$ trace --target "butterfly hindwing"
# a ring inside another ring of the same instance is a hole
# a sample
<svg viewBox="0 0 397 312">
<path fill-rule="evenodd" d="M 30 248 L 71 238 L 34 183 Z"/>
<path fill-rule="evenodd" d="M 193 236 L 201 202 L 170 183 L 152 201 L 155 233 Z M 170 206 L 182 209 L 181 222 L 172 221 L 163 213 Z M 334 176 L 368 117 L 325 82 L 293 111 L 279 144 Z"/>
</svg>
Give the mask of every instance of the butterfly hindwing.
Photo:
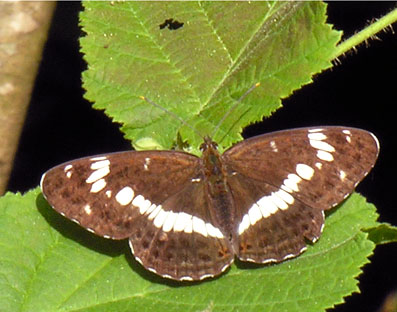
<svg viewBox="0 0 397 312">
<path fill-rule="evenodd" d="M 286 192 L 266 183 L 260 183 L 237 173 L 229 178 L 229 184 L 234 197 L 236 207 L 244 207 L 248 209 L 242 209 L 236 212 L 236 245 L 237 255 L 240 260 L 258 263 L 279 262 L 298 255 L 306 249 L 306 240 L 313 241 L 318 239 L 321 233 L 324 220 L 324 216 L 323 211 L 304 204 L 300 201 L 295 199 Z"/>
<path fill-rule="evenodd" d="M 229 241 L 217 226 L 212 224 L 210 213 L 211 209 L 205 195 L 205 184 L 201 182 L 193 182 L 179 192 L 172 195 L 162 203 L 162 209 L 169 214 L 164 217 L 162 228 L 155 228 L 156 219 L 150 221 L 151 217 L 146 214 L 137 219 L 138 224 L 130 237 L 130 245 L 136 258 L 147 268 L 163 276 L 181 280 L 198 280 L 206 277 L 218 275 L 228 267 L 235 258 Z M 162 218 L 158 213 L 157 217 Z"/>
</svg>

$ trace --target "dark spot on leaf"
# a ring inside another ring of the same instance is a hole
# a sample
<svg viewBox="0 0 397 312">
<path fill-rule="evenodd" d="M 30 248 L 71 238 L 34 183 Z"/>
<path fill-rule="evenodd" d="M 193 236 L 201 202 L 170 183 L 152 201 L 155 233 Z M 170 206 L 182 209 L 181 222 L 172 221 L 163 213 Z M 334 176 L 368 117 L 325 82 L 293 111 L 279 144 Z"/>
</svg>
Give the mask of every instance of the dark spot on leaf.
<svg viewBox="0 0 397 312">
<path fill-rule="evenodd" d="M 169 30 L 175 30 L 180 28 L 185 24 L 182 22 L 180 22 L 176 20 L 173 20 L 173 18 L 169 18 L 171 19 L 167 19 L 161 24 L 159 26 L 160 29 L 164 29 L 164 28 L 168 27 Z"/>
</svg>

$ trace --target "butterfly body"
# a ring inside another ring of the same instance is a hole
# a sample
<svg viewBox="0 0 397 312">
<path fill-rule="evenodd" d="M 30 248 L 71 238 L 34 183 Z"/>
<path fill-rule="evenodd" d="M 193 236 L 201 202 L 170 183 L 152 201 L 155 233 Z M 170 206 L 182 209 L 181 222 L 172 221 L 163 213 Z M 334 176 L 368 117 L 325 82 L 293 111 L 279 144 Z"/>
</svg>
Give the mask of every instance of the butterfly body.
<svg viewBox="0 0 397 312">
<path fill-rule="evenodd" d="M 233 226 L 235 213 L 234 202 L 228 183 L 228 179 L 231 174 L 233 174 L 230 169 L 226 167 L 226 164 L 222 158 L 222 155 L 218 152 L 216 143 L 211 140 L 210 138 L 206 137 L 201 147 L 203 154 L 201 159 L 203 171 L 201 176 L 203 177 L 204 181 L 206 196 L 208 202 L 213 209 L 210 209 L 212 219 L 216 220 L 216 224 L 221 228 L 221 230 L 230 241 L 232 243 L 234 236 L 235 230 Z"/>
<path fill-rule="evenodd" d="M 55 167 L 43 175 L 41 185 L 45 197 L 52 207 L 63 215 L 100 236 L 115 239 L 128 239 L 134 256 L 145 268 L 164 277 L 179 280 L 199 280 L 217 275 L 226 270 L 236 257 L 243 261 L 259 263 L 278 262 L 297 256 L 306 249 L 307 241 L 315 242 L 320 236 L 324 226 L 324 211 L 335 206 L 348 196 L 374 165 L 378 154 L 379 145 L 375 136 L 364 130 L 342 127 L 320 127 L 295 129 L 270 133 L 242 141 L 220 155 L 215 143 L 206 137 L 202 146 L 203 154 L 201 158 L 187 153 L 174 151 L 159 151 L 125 152 L 82 158 Z"/>
</svg>

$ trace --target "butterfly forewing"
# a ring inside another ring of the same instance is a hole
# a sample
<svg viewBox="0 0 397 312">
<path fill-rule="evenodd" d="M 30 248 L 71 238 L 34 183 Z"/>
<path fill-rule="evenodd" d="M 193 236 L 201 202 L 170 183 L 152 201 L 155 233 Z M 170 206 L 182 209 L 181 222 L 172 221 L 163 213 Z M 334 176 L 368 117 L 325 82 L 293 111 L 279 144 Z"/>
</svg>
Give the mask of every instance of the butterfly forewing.
<svg viewBox="0 0 397 312">
<path fill-rule="evenodd" d="M 329 209 L 341 201 L 354 190 L 355 186 L 361 181 L 374 165 L 378 154 L 378 142 L 375 136 L 364 130 L 340 127 L 325 127 L 321 128 L 303 128 L 271 133 L 246 140 L 226 151 L 222 157 L 232 170 L 257 181 L 264 182 L 289 192 L 296 198 L 313 207 L 324 210 Z"/>
<path fill-rule="evenodd" d="M 379 147 L 376 138 L 369 132 L 357 129 L 338 127 L 296 129 L 271 133 L 246 140 L 235 145 L 220 156 L 211 139 L 205 139 L 203 158 L 181 152 L 167 151 L 124 152 L 79 159 L 57 166 L 43 175 L 41 186 L 47 200 L 58 212 L 98 235 L 114 239 L 129 238 L 130 247 L 135 257 L 145 268 L 162 276 L 178 280 L 198 280 L 220 274 L 232 263 L 235 255 L 242 260 L 260 263 L 277 262 L 297 256 L 305 250 L 307 241 L 316 241 L 321 234 L 324 222 L 324 211 L 336 205 L 349 195 L 374 165 Z"/>
</svg>

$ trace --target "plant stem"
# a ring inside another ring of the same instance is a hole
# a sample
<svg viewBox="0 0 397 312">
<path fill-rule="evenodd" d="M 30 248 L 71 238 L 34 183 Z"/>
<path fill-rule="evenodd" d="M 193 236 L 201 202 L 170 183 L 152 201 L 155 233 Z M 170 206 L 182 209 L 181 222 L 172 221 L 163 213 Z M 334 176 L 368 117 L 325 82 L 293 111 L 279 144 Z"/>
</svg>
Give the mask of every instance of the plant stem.
<svg viewBox="0 0 397 312">
<path fill-rule="evenodd" d="M 384 30 L 392 24 L 397 21 L 397 9 L 395 9 L 390 12 L 381 18 L 377 20 L 373 23 L 363 29 L 338 45 L 332 59 L 334 59 L 340 56 L 345 53 L 351 49 L 353 49 L 358 45 L 366 41 L 370 38 L 375 36 L 375 34 L 382 30 Z"/>
</svg>

